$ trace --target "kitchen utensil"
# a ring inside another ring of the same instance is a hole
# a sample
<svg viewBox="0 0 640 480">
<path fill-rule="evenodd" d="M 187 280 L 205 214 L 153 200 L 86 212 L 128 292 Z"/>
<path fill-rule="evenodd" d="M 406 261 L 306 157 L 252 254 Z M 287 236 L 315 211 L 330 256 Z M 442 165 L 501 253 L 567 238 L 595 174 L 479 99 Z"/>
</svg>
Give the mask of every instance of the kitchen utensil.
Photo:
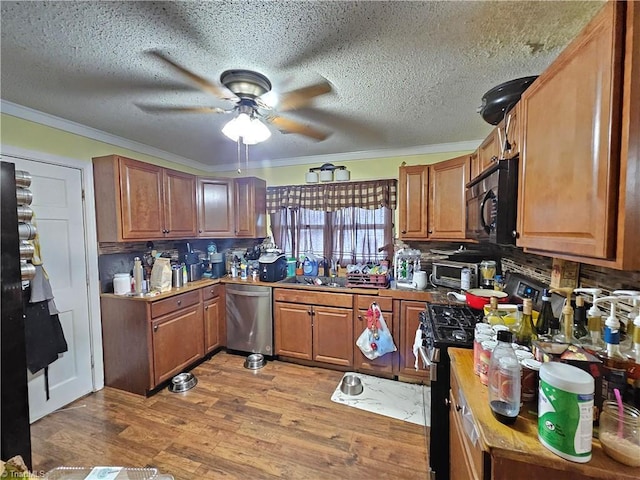
<svg viewBox="0 0 640 480">
<path fill-rule="evenodd" d="M 181 373 L 173 377 L 170 386 L 169 384 L 169 389 L 171 392 L 178 393 L 184 392 L 194 387 L 197 383 L 197 378 L 193 374 L 189 372 L 184 372 L 186 373 Z"/>
<path fill-rule="evenodd" d="M 462 294 L 455 292 L 448 292 L 446 296 L 450 299 L 456 300 L 461 302 L 466 301 L 467 305 L 473 309 L 482 310 L 485 305 L 489 303 L 491 297 L 496 297 L 499 303 L 506 303 L 508 300 L 508 294 L 502 291 L 483 289 L 471 289 Z"/>
<path fill-rule="evenodd" d="M 247 357 L 244 363 L 244 367 L 248 369 L 255 370 L 259 369 L 265 366 L 266 362 L 264 356 L 261 354 L 252 354 Z"/>
<path fill-rule="evenodd" d="M 363 390 L 362 380 L 358 376 L 351 374 L 349 374 L 344 376 L 340 385 L 340 389 L 344 394 L 353 396 L 361 394 Z"/>
<path fill-rule="evenodd" d="M 479 112 L 484 120 L 492 125 L 496 125 L 505 118 L 505 115 L 516 105 L 522 94 L 533 82 L 538 76 L 529 76 L 516 79 L 502 83 L 486 92 L 482 98 L 482 103 Z"/>
<path fill-rule="evenodd" d="M 179 267 L 175 267 L 171 269 L 172 277 L 172 287 L 174 288 L 178 288 L 182 287 L 184 283 L 183 280 L 183 273 L 181 268 Z"/>
</svg>

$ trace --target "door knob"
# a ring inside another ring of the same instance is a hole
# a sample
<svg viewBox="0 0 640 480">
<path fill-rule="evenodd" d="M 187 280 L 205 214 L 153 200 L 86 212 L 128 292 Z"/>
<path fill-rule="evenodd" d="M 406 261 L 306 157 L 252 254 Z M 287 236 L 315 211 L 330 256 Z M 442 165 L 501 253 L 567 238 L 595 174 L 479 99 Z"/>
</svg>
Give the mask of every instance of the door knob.
<svg viewBox="0 0 640 480">
<path fill-rule="evenodd" d="M 153 331 L 156 332 L 158 331 L 158 326 L 157 324 L 153 326 Z"/>
</svg>

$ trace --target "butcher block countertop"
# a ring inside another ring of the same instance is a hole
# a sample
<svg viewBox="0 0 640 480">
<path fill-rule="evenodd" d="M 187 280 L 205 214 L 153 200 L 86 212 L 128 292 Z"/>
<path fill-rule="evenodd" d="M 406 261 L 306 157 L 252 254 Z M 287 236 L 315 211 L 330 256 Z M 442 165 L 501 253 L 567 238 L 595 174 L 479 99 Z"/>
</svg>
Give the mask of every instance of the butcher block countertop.
<svg viewBox="0 0 640 480">
<path fill-rule="evenodd" d="M 569 461 L 557 456 L 540 443 L 537 436 L 537 416 L 526 411 L 522 411 L 514 425 L 508 426 L 499 422 L 493 417 L 488 404 L 488 394 L 487 387 L 483 385 L 473 371 L 473 351 L 469 349 L 449 348 L 448 353 L 451 359 L 451 370 L 465 399 L 478 431 L 480 448 L 491 456 L 493 478 L 528 479 L 532 478 L 559 479 L 574 479 L 589 478 L 627 480 L 640 479 L 640 469 L 627 466 L 616 461 L 607 456 L 602 449 L 599 440 L 593 438 L 592 451 L 592 459 L 587 463 L 582 464 Z M 510 474 L 504 477 L 499 474 L 499 468 L 510 464 Z"/>
</svg>

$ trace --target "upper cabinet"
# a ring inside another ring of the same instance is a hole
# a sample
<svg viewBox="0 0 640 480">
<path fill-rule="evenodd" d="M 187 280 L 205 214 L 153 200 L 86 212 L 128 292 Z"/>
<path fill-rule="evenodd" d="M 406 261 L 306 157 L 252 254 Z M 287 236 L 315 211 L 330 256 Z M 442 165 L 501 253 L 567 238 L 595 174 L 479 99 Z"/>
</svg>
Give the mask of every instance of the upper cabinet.
<svg viewBox="0 0 640 480">
<path fill-rule="evenodd" d="M 196 237 L 196 180 L 193 175 L 166 169 L 150 164 L 115 155 L 93 158 L 97 232 L 98 242 L 109 242 L 172 238 L 185 238 Z"/>
<path fill-rule="evenodd" d="M 266 181 L 255 177 L 245 177 L 236 179 L 222 178 L 210 178 L 200 177 L 198 181 L 198 236 L 202 238 L 227 238 L 231 237 L 260 238 L 266 236 Z"/>
<path fill-rule="evenodd" d="M 233 180 L 224 178 L 198 178 L 198 236 L 208 238 L 223 238 L 235 236 L 235 227 L 234 210 L 233 206 L 234 198 Z"/>
<path fill-rule="evenodd" d="M 267 236 L 266 225 L 266 181 L 255 177 L 237 178 L 234 182 L 235 194 L 235 237 L 261 238 Z"/>
<path fill-rule="evenodd" d="M 567 258 L 587 263 L 628 270 L 640 269 L 640 244 L 637 240 L 640 223 L 640 5 L 634 2 L 607 2 L 602 10 L 560 56 L 523 94 L 520 103 L 520 133 L 522 141 L 518 206 L 518 245 L 528 251 Z"/>
<path fill-rule="evenodd" d="M 471 155 L 467 155 L 430 165 L 405 166 L 400 167 L 399 178 L 399 201 L 400 237 L 404 240 L 465 240 L 465 184 L 470 180 L 471 166 Z"/>
</svg>

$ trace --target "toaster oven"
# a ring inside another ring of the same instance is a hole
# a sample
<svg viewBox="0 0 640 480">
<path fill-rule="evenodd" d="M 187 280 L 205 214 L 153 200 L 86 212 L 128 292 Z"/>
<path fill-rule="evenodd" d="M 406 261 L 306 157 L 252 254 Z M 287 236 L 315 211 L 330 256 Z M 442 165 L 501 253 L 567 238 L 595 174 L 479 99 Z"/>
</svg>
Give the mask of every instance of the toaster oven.
<svg viewBox="0 0 640 480">
<path fill-rule="evenodd" d="M 438 287 L 446 287 L 458 290 L 462 289 L 463 285 L 466 281 L 462 276 L 469 275 L 469 288 L 478 288 L 479 266 L 477 263 L 471 263 L 442 260 L 432 263 L 432 272 L 430 276 L 430 281 L 433 286 Z M 466 285 L 464 285 L 466 290 Z"/>
</svg>

